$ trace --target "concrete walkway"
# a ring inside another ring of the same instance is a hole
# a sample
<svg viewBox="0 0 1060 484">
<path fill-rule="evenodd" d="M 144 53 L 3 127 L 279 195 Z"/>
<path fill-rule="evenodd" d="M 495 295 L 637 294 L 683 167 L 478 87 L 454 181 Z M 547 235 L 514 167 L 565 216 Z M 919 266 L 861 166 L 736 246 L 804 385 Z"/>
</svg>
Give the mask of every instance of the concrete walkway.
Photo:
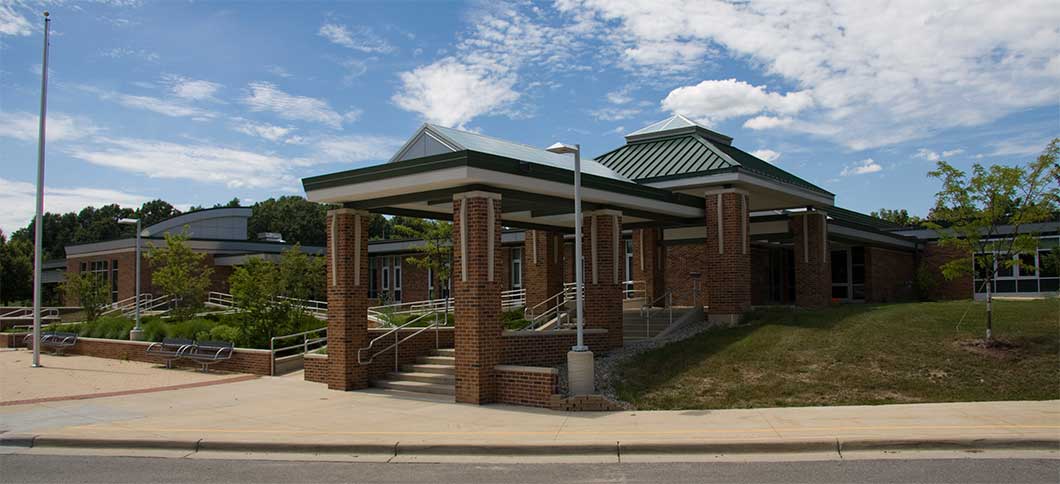
<svg viewBox="0 0 1060 484">
<path fill-rule="evenodd" d="M 634 411 L 607 413 L 563 413 L 503 405 L 473 406 L 374 391 L 336 392 L 295 378 L 263 378 L 214 386 L 77 401 L 60 401 L 0 407 L 0 438 L 10 445 L 23 436 L 37 436 L 37 445 L 52 439 L 126 439 L 171 442 L 198 450 L 209 443 L 221 443 L 237 450 L 240 444 L 278 444 L 275 448 L 318 445 L 361 445 L 368 449 L 394 449 L 398 446 L 470 446 L 596 448 L 613 453 L 617 442 L 625 449 L 655 449 L 666 451 L 667 446 L 713 445 L 730 446 L 760 444 L 807 445 L 806 450 L 836 449 L 837 443 L 906 442 L 966 442 L 988 438 L 1004 443 L 1037 441 L 1036 448 L 1056 448 L 1060 439 L 1060 401 L 970 403 L 684 411 Z"/>
</svg>

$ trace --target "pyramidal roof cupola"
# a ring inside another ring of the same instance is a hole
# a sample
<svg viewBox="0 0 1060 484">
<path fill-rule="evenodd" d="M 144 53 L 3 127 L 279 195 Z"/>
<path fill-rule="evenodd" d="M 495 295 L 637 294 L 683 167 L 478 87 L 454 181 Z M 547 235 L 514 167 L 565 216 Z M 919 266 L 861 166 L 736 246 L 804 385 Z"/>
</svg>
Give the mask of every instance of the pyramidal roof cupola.
<svg viewBox="0 0 1060 484">
<path fill-rule="evenodd" d="M 698 134 L 711 141 L 727 145 L 731 145 L 733 139 L 726 135 L 713 131 L 679 113 L 671 117 L 649 125 L 625 136 L 626 141 L 630 143 L 686 134 Z"/>
</svg>

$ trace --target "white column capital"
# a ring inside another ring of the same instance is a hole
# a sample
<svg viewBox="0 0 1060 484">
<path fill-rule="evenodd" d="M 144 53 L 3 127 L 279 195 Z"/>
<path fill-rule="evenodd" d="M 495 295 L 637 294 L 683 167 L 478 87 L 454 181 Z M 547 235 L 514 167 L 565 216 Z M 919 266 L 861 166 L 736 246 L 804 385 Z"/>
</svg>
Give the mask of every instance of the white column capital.
<svg viewBox="0 0 1060 484">
<path fill-rule="evenodd" d="M 354 215 L 369 216 L 370 212 L 366 210 L 349 208 L 339 208 L 327 211 L 327 216 L 340 215 Z"/>
<path fill-rule="evenodd" d="M 500 193 L 491 192 L 476 190 L 458 193 L 453 193 L 453 200 L 460 200 L 476 198 L 481 198 L 497 200 L 501 200 L 502 197 Z"/>
</svg>

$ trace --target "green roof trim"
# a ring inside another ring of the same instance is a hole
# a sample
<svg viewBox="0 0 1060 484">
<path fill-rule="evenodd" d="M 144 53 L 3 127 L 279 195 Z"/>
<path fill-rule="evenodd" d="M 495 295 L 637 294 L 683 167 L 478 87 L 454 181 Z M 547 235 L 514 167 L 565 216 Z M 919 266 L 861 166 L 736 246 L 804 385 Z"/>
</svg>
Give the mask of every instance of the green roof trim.
<svg viewBox="0 0 1060 484">
<path fill-rule="evenodd" d="M 834 194 L 731 145 L 710 141 L 694 130 L 677 130 L 670 136 L 630 142 L 623 146 L 597 157 L 596 161 L 625 177 L 642 183 L 742 171 L 754 174 L 830 196 Z"/>
<path fill-rule="evenodd" d="M 891 230 L 903 228 L 904 226 L 897 224 L 869 215 L 836 206 L 824 208 L 824 210 L 829 216 L 837 220 L 874 228 L 880 230 Z"/>
</svg>

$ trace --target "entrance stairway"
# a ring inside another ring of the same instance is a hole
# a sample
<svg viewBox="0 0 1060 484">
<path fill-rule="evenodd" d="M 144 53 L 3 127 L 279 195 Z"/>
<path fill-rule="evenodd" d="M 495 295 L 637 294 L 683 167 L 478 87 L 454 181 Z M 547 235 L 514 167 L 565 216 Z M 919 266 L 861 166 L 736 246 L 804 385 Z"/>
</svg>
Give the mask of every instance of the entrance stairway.
<svg viewBox="0 0 1060 484">
<path fill-rule="evenodd" d="M 402 366 L 401 371 L 388 373 L 385 379 L 375 381 L 374 385 L 381 388 L 406 392 L 424 393 L 444 395 L 455 395 L 455 349 L 434 349 L 431 355 L 417 358 L 417 363 Z"/>
<path fill-rule="evenodd" d="M 625 341 L 636 341 L 655 337 L 669 326 L 669 320 L 665 315 L 653 317 L 650 327 L 649 327 L 640 309 L 623 309 L 623 335 Z"/>
</svg>

